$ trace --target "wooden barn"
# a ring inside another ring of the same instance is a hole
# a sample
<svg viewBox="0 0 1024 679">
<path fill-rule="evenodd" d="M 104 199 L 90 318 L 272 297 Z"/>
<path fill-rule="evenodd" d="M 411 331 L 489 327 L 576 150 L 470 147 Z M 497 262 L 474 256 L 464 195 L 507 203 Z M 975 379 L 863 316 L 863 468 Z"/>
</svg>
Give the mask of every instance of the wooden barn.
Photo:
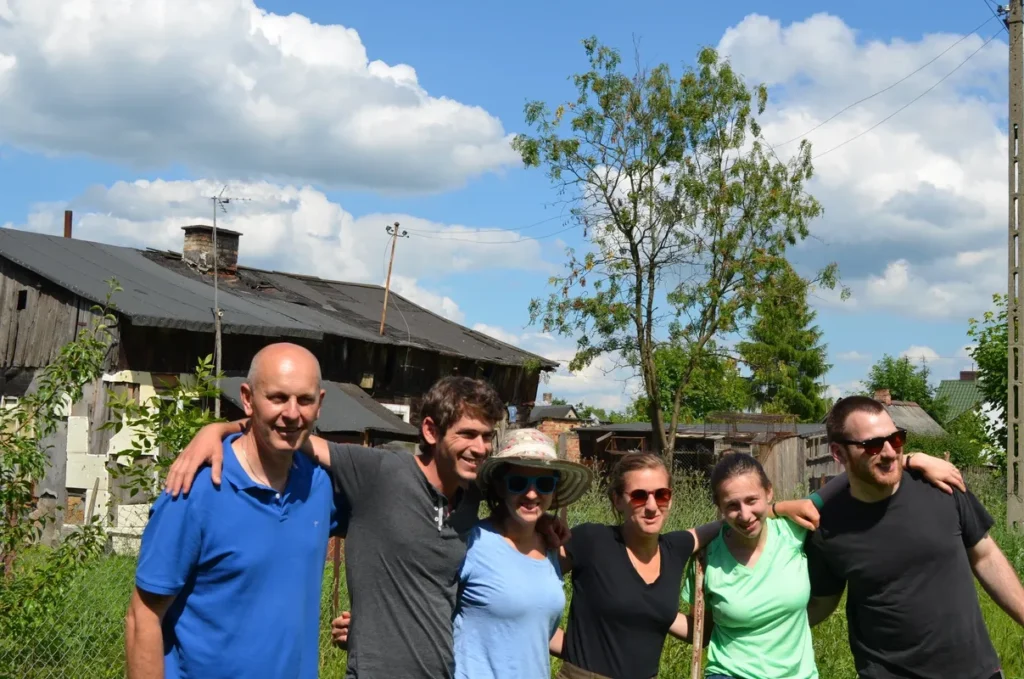
<svg viewBox="0 0 1024 679">
<path fill-rule="evenodd" d="M 781 423 L 767 416 L 762 422 L 751 421 L 760 416 L 743 414 L 734 421 L 720 421 L 715 423 L 678 425 L 673 458 L 674 470 L 690 470 L 708 474 L 723 451 L 729 450 L 753 454 L 764 466 L 778 496 L 791 497 L 817 487 L 823 476 L 829 478 L 836 474 L 838 466 L 832 461 L 825 439 L 824 425 Z M 637 422 L 580 427 L 574 431 L 579 436 L 580 458 L 607 469 L 626 452 L 655 450 L 654 433 L 649 423 Z"/>
<path fill-rule="evenodd" d="M 106 298 L 109 279 L 116 279 L 124 290 L 113 297 L 118 322 L 103 376 L 72 409 L 54 437 L 51 471 L 38 487 L 41 506 L 64 506 L 71 517 L 80 515 L 82 506 L 94 500 L 97 513 L 116 523 L 120 497 L 105 468 L 115 453 L 126 448 L 132 434 L 125 430 L 115 435 L 98 427 L 110 417 L 106 406 L 108 390 L 129 393 L 143 402 L 160 393 L 162 385 L 192 373 L 199 358 L 214 353 L 213 262 L 216 256 L 223 339 L 223 371 L 226 376 L 224 408 L 230 414 L 232 395 L 256 351 L 267 344 L 285 340 L 306 346 L 318 357 L 333 403 L 320 424 L 339 440 L 406 441 L 415 439 L 415 417 L 422 394 L 441 376 L 461 374 L 490 380 L 508 405 L 528 409 L 533 405 L 541 372 L 554 369 L 556 364 L 446 319 L 391 292 L 383 335 L 379 331 L 385 293 L 382 287 L 238 266 L 239 233 L 218 228 L 216 253 L 212 246 L 212 226 L 184 226 L 183 253 L 121 247 L 72 238 L 68 213 L 64 238 L 0 228 L 0 404 L 10 405 L 32 388 L 35 372 L 46 365 L 95 318 L 89 309 Z"/>
</svg>

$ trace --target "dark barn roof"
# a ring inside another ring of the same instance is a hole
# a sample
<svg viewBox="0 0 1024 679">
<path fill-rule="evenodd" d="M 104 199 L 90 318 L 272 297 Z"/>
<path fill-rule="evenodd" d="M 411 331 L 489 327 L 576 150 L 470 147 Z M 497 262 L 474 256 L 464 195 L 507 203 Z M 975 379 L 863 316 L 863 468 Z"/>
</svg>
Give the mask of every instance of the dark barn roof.
<svg viewBox="0 0 1024 679">
<path fill-rule="evenodd" d="M 220 279 L 219 304 L 223 311 L 223 333 L 321 340 L 326 334 L 373 343 L 405 346 L 480 362 L 508 365 L 538 362 L 542 369 L 554 369 L 558 364 L 452 322 L 391 292 L 384 337 L 378 334 L 384 291 L 381 286 L 342 282 L 238 266 L 237 275 Z M 116 278 L 123 289 L 112 298 L 117 310 L 134 325 L 160 327 L 212 333 L 213 279 L 191 269 L 177 253 L 136 249 L 2 228 L 0 232 L 0 256 L 86 299 L 101 304 L 106 298 L 109 278 Z"/>
<path fill-rule="evenodd" d="M 361 433 L 369 430 L 387 433 L 410 439 L 418 438 L 418 430 L 394 413 L 375 401 L 356 385 L 324 380 L 322 386 L 326 393 L 316 428 L 319 433 Z M 222 397 L 241 409 L 240 388 L 245 379 L 241 377 L 224 377 L 221 381 Z"/>
</svg>

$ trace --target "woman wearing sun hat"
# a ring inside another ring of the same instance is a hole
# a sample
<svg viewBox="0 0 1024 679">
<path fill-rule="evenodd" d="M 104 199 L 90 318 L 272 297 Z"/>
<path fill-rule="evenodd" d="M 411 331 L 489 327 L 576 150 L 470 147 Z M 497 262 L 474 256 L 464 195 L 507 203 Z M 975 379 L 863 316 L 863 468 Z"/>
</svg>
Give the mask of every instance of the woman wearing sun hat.
<svg viewBox="0 0 1024 679">
<path fill-rule="evenodd" d="M 549 641 L 557 629 L 565 604 L 558 550 L 549 550 L 536 525 L 545 512 L 564 507 L 581 498 L 592 482 L 592 473 L 586 466 L 558 458 L 553 440 L 536 429 L 517 429 L 506 432 L 498 451 L 484 462 L 477 475 L 491 514 L 476 525 L 469 536 L 467 555 L 460 573 L 460 593 L 454 621 L 456 676 L 460 679 L 547 679 L 550 675 Z"/>
</svg>

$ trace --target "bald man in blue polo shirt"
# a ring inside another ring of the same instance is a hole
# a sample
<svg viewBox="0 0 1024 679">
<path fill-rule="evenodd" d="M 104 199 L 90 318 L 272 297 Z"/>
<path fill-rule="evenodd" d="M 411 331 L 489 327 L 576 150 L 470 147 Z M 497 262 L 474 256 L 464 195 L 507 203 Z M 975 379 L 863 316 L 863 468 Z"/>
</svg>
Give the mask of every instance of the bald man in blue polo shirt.
<svg viewBox="0 0 1024 679">
<path fill-rule="evenodd" d="M 294 454 L 309 438 L 323 400 L 318 361 L 307 349 L 283 342 L 266 347 L 255 356 L 240 398 L 251 424 L 245 432 L 228 437 L 223 444 L 223 484 L 211 484 L 209 468 L 199 472 L 189 494 L 176 499 L 165 493 L 155 502 L 143 536 L 133 595 L 125 625 L 128 679 L 263 677 L 276 679 L 317 677 L 321 586 L 329 533 L 335 525 L 333 489 L 328 473 L 307 456 Z"/>
</svg>

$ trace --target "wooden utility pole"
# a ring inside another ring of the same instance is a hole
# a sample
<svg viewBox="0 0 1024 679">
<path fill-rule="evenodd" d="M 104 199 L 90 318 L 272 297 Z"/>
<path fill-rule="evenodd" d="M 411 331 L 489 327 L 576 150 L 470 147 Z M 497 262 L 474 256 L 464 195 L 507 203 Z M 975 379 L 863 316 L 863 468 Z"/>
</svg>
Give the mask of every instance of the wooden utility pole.
<svg viewBox="0 0 1024 679">
<path fill-rule="evenodd" d="M 1024 335 L 1021 331 L 1022 309 L 1020 272 L 1023 255 L 1020 228 L 1024 215 L 1024 204 L 1020 199 L 1021 188 L 1024 184 L 1024 168 L 1021 163 L 1021 146 L 1024 142 L 1024 47 L 1024 19 L 1022 15 L 1022 0 L 1009 0 L 1008 6 L 999 10 L 1004 15 L 1009 37 L 1008 196 L 1009 229 L 1008 234 L 1008 290 L 1007 307 L 1008 351 L 1008 389 L 1006 409 L 1007 439 L 1007 523 L 1012 530 L 1024 527 L 1024 501 L 1020 493 L 1020 446 L 1021 400 L 1024 396 L 1024 373 L 1022 363 L 1024 356 Z"/>
<path fill-rule="evenodd" d="M 217 236 L 217 218 L 218 208 L 223 209 L 222 201 L 223 189 L 221 194 L 212 198 L 213 206 L 212 237 L 213 264 L 214 300 L 213 310 L 215 331 L 215 345 L 214 349 L 215 367 L 215 384 L 219 392 L 220 382 L 222 343 L 222 313 L 219 307 L 219 286 Z M 219 393 L 214 400 L 214 411 L 215 418 L 219 419 L 221 411 L 221 399 Z"/>
<path fill-rule="evenodd" d="M 691 612 L 693 621 L 692 640 L 691 670 L 690 675 L 692 679 L 699 679 L 703 676 L 702 671 L 702 659 L 705 613 L 704 580 L 706 564 L 706 556 L 707 552 L 706 547 L 693 557 L 695 569 L 694 596 L 694 604 Z"/>
<path fill-rule="evenodd" d="M 390 282 L 396 247 L 397 239 L 401 237 L 408 237 L 408 231 L 399 231 L 399 222 L 395 222 L 393 226 L 386 226 L 386 231 L 391 237 L 391 250 L 385 287 L 384 301 L 380 326 L 379 335 L 383 336 L 384 332 L 390 286 Z"/>
<path fill-rule="evenodd" d="M 223 313 L 219 306 L 219 280 L 218 265 L 219 255 L 217 247 L 217 219 L 218 209 L 226 211 L 225 205 L 233 201 L 242 201 L 250 199 L 227 197 L 223 195 L 227 187 L 226 185 L 217 196 L 210 197 L 213 205 L 212 224 L 213 275 L 214 291 L 214 301 L 212 310 L 214 318 L 215 340 L 214 354 L 215 364 L 215 385 L 218 391 L 218 395 L 214 400 L 214 416 L 219 419 L 221 411 L 220 382 L 222 359 L 222 321 Z"/>
</svg>

